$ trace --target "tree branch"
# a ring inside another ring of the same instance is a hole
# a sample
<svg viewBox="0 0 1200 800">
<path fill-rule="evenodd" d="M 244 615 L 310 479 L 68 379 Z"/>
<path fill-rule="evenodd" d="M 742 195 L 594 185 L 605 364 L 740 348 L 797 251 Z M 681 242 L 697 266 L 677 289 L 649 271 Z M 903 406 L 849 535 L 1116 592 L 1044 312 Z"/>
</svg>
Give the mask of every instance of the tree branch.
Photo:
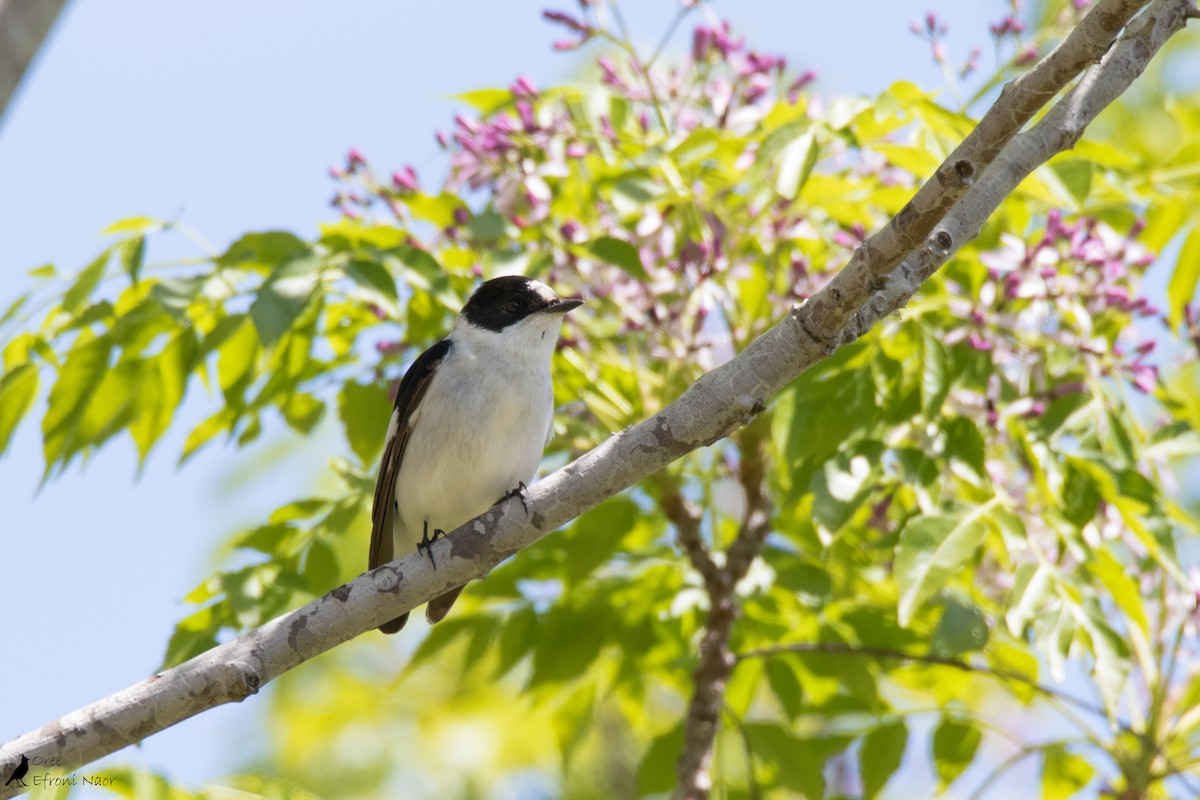
<svg viewBox="0 0 1200 800">
<path fill-rule="evenodd" d="M 314 601 L 172 669 L 69 714 L 0 747 L 0 773 L 10 773 L 22 756 L 56 758 L 66 770 L 90 762 L 216 705 L 244 699 L 279 674 L 406 611 L 451 588 L 481 575 L 512 554 L 685 454 L 729 435 L 761 411 L 770 397 L 844 341 L 849 341 L 866 329 L 840 326 L 819 339 L 807 333 L 833 310 L 835 319 L 850 320 L 857 310 L 846 280 L 836 287 L 837 280 L 752 343 L 738 356 L 699 379 L 675 402 L 650 419 L 617 434 L 534 486 L 527 495 L 528 515 L 512 500 L 465 524 L 436 545 L 437 572 L 418 554 L 370 571 Z M 945 228 L 918 249 L 854 320 L 862 327 L 899 308 L 909 287 L 899 285 L 935 270 L 963 240 L 974 235 L 1028 164 L 1029 153 L 1051 153 L 1071 145 L 1089 120 L 1131 83 L 1170 35 L 1184 26 L 1191 0 L 1155 0 L 1149 11 L 1057 107 L 978 179 L 946 219 Z M 912 230 L 872 243 L 872 252 L 859 258 L 870 263 L 869 275 L 882 263 L 898 264 L 906 255 Z M 1007 89 L 987 116 L 1020 117 L 1012 98 L 1024 95 Z M 1114 10 L 1139 5 L 1118 0 L 1103 0 L 1084 22 L 1104 11 L 1104 19 L 1125 21 Z M 1068 127 L 1065 133 L 1046 125 L 1051 118 Z M 0 798 L 12 797 L 17 787 L 0 787 Z M 889 224 L 892 229 L 916 224 L 908 219 Z M 930 207 L 950 208 L 950 203 L 937 202 Z M 1074 32 L 1055 53 L 1064 51 Z"/>
<path fill-rule="evenodd" d="M 1025 73 L 1004 86 L 999 98 L 977 125 L 897 215 L 861 245 L 827 287 L 808 301 L 804 328 L 811 337 L 831 349 L 854 340 L 845 329 L 848 316 L 856 312 L 897 267 L 903 257 L 927 239 L 947 212 L 976 183 L 984 169 L 1045 103 L 1057 94 L 1087 66 L 1101 58 L 1121 30 L 1149 0 L 1101 0 L 1051 53 Z"/>
<path fill-rule="evenodd" d="M 65 4 L 65 0 L 0 0 L 0 121 L 26 71 Z"/>
<path fill-rule="evenodd" d="M 680 800 L 706 797 L 711 788 L 709 769 L 727 683 L 734 665 L 734 658 L 729 649 L 729 642 L 739 610 L 736 599 L 736 587 L 760 552 L 770 529 L 769 502 L 763 490 L 765 467 L 762 442 L 766 435 L 762 425 L 757 423 L 744 428 L 737 436 L 740 456 L 738 478 L 745 495 L 745 506 L 738 534 L 712 578 L 706 580 L 709 610 L 700 644 L 698 661 L 693 673 L 693 690 L 685 720 L 683 750 L 676 766 L 678 779 L 674 796 Z"/>
</svg>

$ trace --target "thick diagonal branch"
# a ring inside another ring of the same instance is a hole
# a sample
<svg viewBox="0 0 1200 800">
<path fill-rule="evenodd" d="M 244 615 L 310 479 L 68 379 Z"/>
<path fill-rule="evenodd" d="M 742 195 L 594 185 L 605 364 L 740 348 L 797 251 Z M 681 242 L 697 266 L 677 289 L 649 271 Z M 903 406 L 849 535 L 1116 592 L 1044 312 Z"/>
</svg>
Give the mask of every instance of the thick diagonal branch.
<svg viewBox="0 0 1200 800">
<path fill-rule="evenodd" d="M 285 671 L 483 573 L 556 528 L 695 449 L 721 439 L 750 421 L 776 392 L 831 351 L 830 342 L 840 342 L 860 329 L 841 327 L 816 340 L 804 331 L 818 321 L 805 305 L 788 316 L 729 362 L 704 376 L 661 413 L 613 437 L 536 485 L 527 496 L 528 514 L 511 501 L 462 526 L 436 545 L 437 571 L 417 555 L 379 567 L 316 600 L 185 663 L 77 711 L 0 747 L 0 774 L 10 774 L 22 756 L 52 758 L 68 769 L 100 758 L 216 705 L 245 698 Z M 1189 0 L 1155 0 L 1147 14 L 1064 101 L 1066 110 L 1057 112 L 1066 132 L 1042 124 L 1021 138 L 1022 157 L 1069 146 L 1102 106 L 1127 88 L 1170 35 L 1182 28 L 1193 5 Z M 909 259 L 907 270 L 913 275 L 935 268 L 962 242 L 974 236 L 1021 172 L 1033 166 L 1004 157 L 983 173 L 943 223 L 943 227 Z M 879 289 L 855 324 L 862 325 L 899 307 L 905 295 L 892 285 Z M 848 304 L 837 313 L 849 321 L 858 309 Z M 16 785 L 0 788 L 0 798 L 11 797 Z M 899 264 L 906 252 L 885 254 Z M 898 269 L 892 284 L 901 283 Z M 1102 2 L 1097 8 L 1121 4 Z"/>
<path fill-rule="evenodd" d="M 0 121 L 27 70 L 64 6 L 66 0 L 0 0 Z"/>
<path fill-rule="evenodd" d="M 809 335 L 832 348 L 853 340 L 845 329 L 846 320 L 871 296 L 909 253 L 927 239 L 952 206 L 965 195 L 991 161 L 1049 100 L 1071 82 L 1084 68 L 1100 59 L 1127 23 L 1149 0 L 1101 0 L 1055 49 L 1029 71 L 1005 86 L 998 101 L 987 111 L 978 124 L 894 218 L 864 242 L 826 288 L 808 302 L 804 324 Z"/>
</svg>

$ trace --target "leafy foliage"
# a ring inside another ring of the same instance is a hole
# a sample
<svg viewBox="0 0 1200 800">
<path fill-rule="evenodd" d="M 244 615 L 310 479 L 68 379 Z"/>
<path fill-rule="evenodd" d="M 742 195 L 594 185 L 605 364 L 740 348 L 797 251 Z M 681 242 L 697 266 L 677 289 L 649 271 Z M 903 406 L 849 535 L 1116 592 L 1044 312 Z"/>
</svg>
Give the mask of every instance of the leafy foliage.
<svg viewBox="0 0 1200 800">
<path fill-rule="evenodd" d="M 993 745 L 1004 753 L 990 781 L 1027 756 L 1040 755 L 1044 797 L 1068 797 L 1101 780 L 1119 791 L 1158 791 L 1196 764 L 1195 498 L 1175 490 L 1176 461 L 1200 451 L 1195 289 L 1198 233 L 1186 220 L 1200 197 L 1195 99 L 1152 97 L 1113 112 L 1094 136 L 1035 173 L 902 313 L 801 376 L 747 429 L 683 460 L 472 584 L 452 616 L 411 646 L 407 667 L 377 638 L 361 640 L 282 678 L 270 698 L 268 769 L 320 796 L 386 794 L 399 773 L 428 795 L 491 796 L 548 783 L 562 796 L 585 798 L 665 792 L 673 785 L 696 642 L 706 623 L 708 595 L 677 543 L 679 502 L 701 507 L 701 544 L 720 555 L 749 523 L 754 498 L 765 497 L 771 536 L 737 593 L 736 653 L 712 771 L 731 796 L 884 796 L 924 730 L 938 788 L 957 785 Z M 332 407 L 347 441 L 330 465 L 333 490 L 292 502 L 229 541 L 238 558 L 193 590 L 164 660 L 174 665 L 351 577 L 364 567 L 371 490 L 393 382 L 416 353 L 442 334 L 478 277 L 519 271 L 588 297 L 588 309 L 571 316 L 554 367 L 560 412 L 545 463 L 556 466 L 660 408 L 820 287 L 869 231 L 891 216 L 973 123 L 969 114 L 904 81 L 873 98 L 824 97 L 718 25 L 696 28 L 692 56 L 679 70 L 649 70 L 593 9 L 585 20 L 559 15 L 574 40 L 609 39 L 617 50 L 598 57 L 594 79 L 540 91 L 527 80 L 461 97 L 472 108 L 442 140 L 452 168 L 445 185 L 425 190 L 410 167 L 383 179 L 356 150 L 339 170 L 341 216 L 311 242 L 286 232 L 252 233 L 193 265 L 158 266 L 147 258 L 166 223 L 140 218 L 114 224 L 115 242 L 71 281 L 52 281 L 4 313 L 0 448 L 48 386 L 42 429 L 47 479 L 125 434 L 146 460 L 198 381 L 212 412 L 189 432 L 181 462 L 219 436 L 245 446 L 276 422 L 308 434 Z M 1142 272 L 1176 241 L 1183 241 L 1161 313 L 1141 293 Z M 1023 709 L 1077 727 L 1073 736 L 1047 740 L 1012 730 L 1003 717 Z M 1073 17 L 1045 17 L 1033 41 L 1051 41 Z M 1087 680 L 1101 703 L 1064 684 Z M 1020 47 L 996 76 L 1022 68 Z M 933 727 L 912 723 L 933 709 Z"/>
</svg>

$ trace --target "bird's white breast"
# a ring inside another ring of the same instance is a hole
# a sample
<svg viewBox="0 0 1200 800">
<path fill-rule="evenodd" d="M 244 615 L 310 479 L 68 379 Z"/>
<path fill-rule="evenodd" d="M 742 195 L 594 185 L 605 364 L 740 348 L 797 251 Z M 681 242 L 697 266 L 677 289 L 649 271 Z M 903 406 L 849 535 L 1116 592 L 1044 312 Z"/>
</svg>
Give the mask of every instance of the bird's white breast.
<svg viewBox="0 0 1200 800">
<path fill-rule="evenodd" d="M 552 424 L 553 408 L 550 361 L 562 317 L 555 316 L 519 324 L 530 328 L 498 334 L 460 326 L 452 336 L 453 346 L 435 372 L 428 389 L 411 419 L 412 430 L 397 478 L 396 499 L 399 511 L 395 518 L 394 541 L 396 555 L 412 552 L 421 541 L 426 521 L 431 538 L 435 529 L 450 531 L 484 511 L 519 484 L 533 481 Z M 529 341 L 514 341 L 513 333 Z"/>
</svg>

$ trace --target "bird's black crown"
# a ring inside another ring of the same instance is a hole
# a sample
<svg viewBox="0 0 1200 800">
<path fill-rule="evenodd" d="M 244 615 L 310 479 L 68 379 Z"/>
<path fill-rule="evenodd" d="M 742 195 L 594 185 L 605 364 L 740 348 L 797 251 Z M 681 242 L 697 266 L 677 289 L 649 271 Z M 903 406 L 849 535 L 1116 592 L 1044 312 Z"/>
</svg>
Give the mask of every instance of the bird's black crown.
<svg viewBox="0 0 1200 800">
<path fill-rule="evenodd" d="M 462 311 L 462 317 L 468 322 L 476 326 L 497 332 L 534 314 L 555 310 L 564 303 L 551 291 L 544 284 L 521 276 L 504 276 L 485 281 L 473 293 Z"/>
</svg>

